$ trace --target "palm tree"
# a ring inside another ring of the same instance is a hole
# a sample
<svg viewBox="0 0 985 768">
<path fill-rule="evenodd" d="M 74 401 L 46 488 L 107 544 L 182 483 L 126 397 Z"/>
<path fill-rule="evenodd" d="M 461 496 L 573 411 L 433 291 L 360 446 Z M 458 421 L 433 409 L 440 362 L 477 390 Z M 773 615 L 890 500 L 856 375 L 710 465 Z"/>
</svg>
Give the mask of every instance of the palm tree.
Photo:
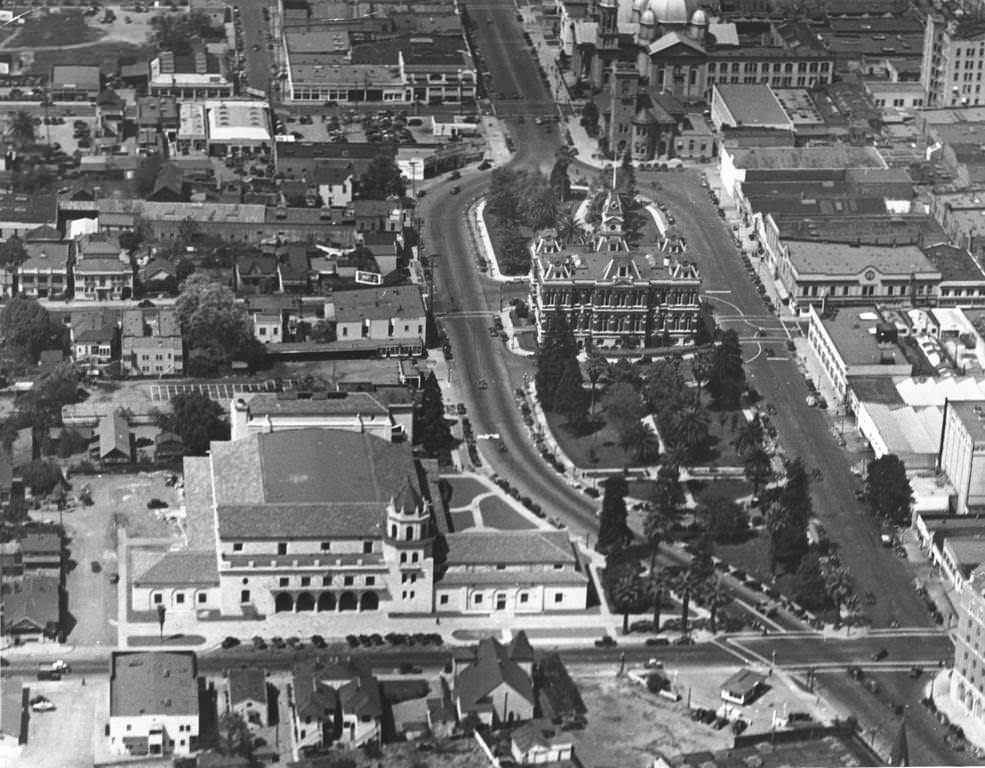
<svg viewBox="0 0 985 768">
<path fill-rule="evenodd" d="M 738 433 L 732 441 L 732 445 L 735 449 L 737 453 L 744 456 L 748 452 L 761 446 L 763 439 L 763 428 L 757 416 L 751 421 L 745 421 L 738 430 Z"/>
<path fill-rule="evenodd" d="M 635 568 L 627 567 L 619 574 L 612 587 L 612 597 L 616 607 L 623 612 L 623 634 L 629 634 L 629 612 L 638 605 L 641 596 L 642 586 L 639 574 Z"/>
<path fill-rule="evenodd" d="M 825 588 L 831 600 L 839 610 L 843 608 L 852 609 L 857 599 L 853 577 L 850 570 L 845 566 L 829 567 L 824 573 Z"/>
<path fill-rule="evenodd" d="M 768 482 L 772 476 L 772 464 L 770 456 L 761 446 L 757 446 L 744 458 L 744 469 L 746 477 L 754 485 L 754 497 L 759 495 L 760 486 Z"/>
<path fill-rule="evenodd" d="M 702 392 L 703 383 L 707 381 L 712 370 L 712 350 L 702 350 L 693 359 L 691 367 L 692 375 L 697 385 L 697 393 L 699 400 Z"/>
<path fill-rule="evenodd" d="M 652 566 L 645 582 L 646 596 L 653 606 L 653 624 L 655 633 L 660 631 L 660 624 L 662 603 L 672 585 L 672 581 L 664 569 L 657 569 Z"/>
<path fill-rule="evenodd" d="M 666 539 L 670 531 L 670 521 L 663 508 L 651 505 L 643 522 L 644 535 L 650 548 L 650 572 L 654 570 L 656 558 L 659 551 L 660 544 Z"/>
<path fill-rule="evenodd" d="M 692 456 L 697 448 L 701 446 L 708 437 L 709 419 L 707 411 L 698 403 L 694 403 L 678 414 L 674 426 L 674 436 L 676 441 L 685 448 L 688 456 Z"/>
<path fill-rule="evenodd" d="M 641 421 L 633 421 L 625 426 L 621 431 L 620 438 L 620 445 L 627 453 L 632 452 L 638 463 L 645 464 L 659 455 L 659 440 L 652 427 Z"/>
<path fill-rule="evenodd" d="M 35 127 L 32 116 L 27 112 L 23 110 L 19 110 L 12 113 L 8 118 L 7 122 L 6 137 L 13 145 L 16 149 L 21 150 L 28 146 L 33 145 L 36 141 L 36 136 Z"/>
<path fill-rule="evenodd" d="M 731 592 L 716 574 L 706 583 L 703 595 L 703 601 L 710 613 L 710 627 L 713 634 L 717 633 L 717 625 L 718 613 L 720 609 L 732 602 L 733 596 Z"/>
<path fill-rule="evenodd" d="M 566 245 L 576 244 L 582 242 L 586 233 L 584 228 L 580 222 L 576 219 L 573 212 L 569 209 L 564 209 L 559 214 L 555 222 L 555 226 L 559 240 Z"/>
</svg>

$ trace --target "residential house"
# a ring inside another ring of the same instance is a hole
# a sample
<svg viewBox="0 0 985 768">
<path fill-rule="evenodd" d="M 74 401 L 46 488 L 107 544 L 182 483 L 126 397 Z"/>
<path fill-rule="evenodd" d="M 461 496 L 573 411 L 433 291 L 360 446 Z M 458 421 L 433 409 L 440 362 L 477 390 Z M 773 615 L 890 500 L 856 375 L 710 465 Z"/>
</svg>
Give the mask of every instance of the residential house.
<svg viewBox="0 0 985 768">
<path fill-rule="evenodd" d="M 301 750 L 307 747 L 318 748 L 332 743 L 338 730 L 338 715 L 339 701 L 337 691 L 329 684 L 321 680 L 315 662 L 303 662 L 296 665 L 294 670 L 292 690 L 294 698 L 291 703 L 292 725 L 292 733 L 296 749 Z"/>
<path fill-rule="evenodd" d="M 514 531 L 485 530 L 451 533 L 446 536 L 447 553 L 439 579 L 435 586 L 438 612 L 487 614 L 491 612 L 524 613 L 542 613 L 556 611 L 584 610 L 587 604 L 588 578 L 585 567 L 565 532 L 544 530 Z"/>
<path fill-rule="evenodd" d="M 20 266 L 18 270 L 19 293 L 32 298 L 43 299 L 63 298 L 68 288 L 70 264 L 74 251 L 74 245 L 71 241 L 55 242 L 28 242 L 24 244 L 28 257 Z"/>
<path fill-rule="evenodd" d="M 401 232 L 404 226 L 406 213 L 399 200 L 379 200 L 357 199 L 351 202 L 357 232 Z"/>
<path fill-rule="evenodd" d="M 5 582 L 23 576 L 24 573 L 21 546 L 19 540 L 12 540 L 5 542 L 0 542 L 0 581 Z"/>
<path fill-rule="evenodd" d="M 254 727 L 266 727 L 269 723 L 268 686 L 265 671 L 258 668 L 231 668 L 227 675 L 227 703 L 228 711 L 240 715 L 247 724 Z"/>
<path fill-rule="evenodd" d="M 61 602 L 60 579 L 53 576 L 31 574 L 14 581 L 5 581 L 0 596 L 2 607 L 0 614 L 0 634 L 16 644 L 57 640 L 60 634 L 60 606 Z"/>
<path fill-rule="evenodd" d="M 80 300 L 100 301 L 130 299 L 133 295 L 133 270 L 129 261 L 129 255 L 120 246 L 117 236 L 103 233 L 85 236 L 80 240 L 78 256 L 73 268 L 75 299 Z"/>
<path fill-rule="evenodd" d="M 110 749 L 114 754 L 163 757 L 189 755 L 198 749 L 199 725 L 199 684 L 195 654 L 191 652 L 118 652 L 111 654 L 111 669 L 108 735 Z"/>
<path fill-rule="evenodd" d="M 154 460 L 158 462 L 163 462 L 172 461 L 180 458 L 185 455 L 185 446 L 180 436 L 172 432 L 165 431 L 161 431 L 154 437 Z"/>
<path fill-rule="evenodd" d="M 354 341 L 365 340 L 374 344 L 379 354 L 422 354 L 426 325 L 426 312 L 422 293 L 417 285 L 404 285 L 337 291 L 325 303 L 325 320 L 336 324 L 336 337 L 338 341 Z"/>
<path fill-rule="evenodd" d="M 460 722 L 472 718 L 488 726 L 496 726 L 529 720 L 533 717 L 535 701 L 529 666 L 512 658 L 509 646 L 504 646 L 497 639 L 490 637 L 481 640 L 474 650 L 474 655 L 459 671 L 459 656 L 455 661 L 454 699 Z"/>
<path fill-rule="evenodd" d="M 308 393 L 284 392 L 280 393 L 241 393 L 231 401 L 229 417 L 232 440 L 238 440 L 250 434 L 266 433 L 308 428 L 329 429 L 368 433 L 390 442 L 412 438 L 413 397 L 408 391 L 405 398 L 387 398 L 386 402 L 370 392 L 324 392 Z"/>
<path fill-rule="evenodd" d="M 239 293 L 261 294 L 272 293 L 280 290 L 277 258 L 272 255 L 249 253 L 237 257 L 234 267 L 235 290 Z"/>
<path fill-rule="evenodd" d="M 514 759 L 519 766 L 539 765 L 571 760 L 574 754 L 573 743 L 561 729 L 542 719 L 537 719 L 521 725 L 510 734 L 510 749 Z"/>
<path fill-rule="evenodd" d="M 722 700 L 728 703 L 744 706 L 751 702 L 761 691 L 766 678 L 762 675 L 747 668 L 743 668 L 728 678 L 722 685 L 720 693 Z"/>
<path fill-rule="evenodd" d="M 6 510 L 11 502 L 12 496 L 14 479 L 13 468 L 13 455 L 11 449 L 5 446 L 0 446 L 0 510 Z"/>
<path fill-rule="evenodd" d="M 264 344 L 279 343 L 284 342 L 284 320 L 281 312 L 273 310 L 261 310 L 256 312 L 250 312 L 254 338 Z"/>
<path fill-rule="evenodd" d="M 93 458 L 104 464 L 122 464 L 132 462 L 134 457 L 132 436 L 127 418 L 121 411 L 116 411 L 100 419 L 98 429 L 98 441 L 92 450 Z"/>
<path fill-rule="evenodd" d="M 382 736 L 382 722 L 383 710 L 379 681 L 370 674 L 364 672 L 338 688 L 339 707 L 341 716 L 341 730 L 338 740 L 340 744 L 350 748 L 356 748 L 372 742 L 379 743 Z"/>
<path fill-rule="evenodd" d="M 119 311 L 98 309 L 92 310 L 78 311 L 71 313 L 70 336 L 73 358 L 76 363 L 93 367 L 108 364 L 113 358 L 114 349 L 118 343 L 119 327 Z"/>
<path fill-rule="evenodd" d="M 354 175 L 351 168 L 335 166 L 316 166 L 310 182 L 316 186 L 322 206 L 330 208 L 345 208 L 353 202 L 353 189 Z"/>
<path fill-rule="evenodd" d="M 532 247 L 531 276 L 531 303 L 539 335 L 542 339 L 554 316 L 564 313 L 579 346 L 591 343 L 598 347 L 666 346 L 688 342 L 697 327 L 699 307 L 700 275 L 697 265 L 684 259 L 685 247 L 682 239 L 664 238 L 650 253 L 630 249 L 624 237 L 622 204 L 617 193 L 611 190 L 603 206 L 602 220 L 591 243 L 587 245 L 562 244 L 554 230 L 546 230 L 537 237 Z"/>
<path fill-rule="evenodd" d="M 308 244 L 298 243 L 292 243 L 278 249 L 276 253 L 278 264 L 279 290 L 286 293 L 303 294 L 308 292 L 309 282 Z"/>
<path fill-rule="evenodd" d="M 21 558 L 25 573 L 30 573 L 57 578 L 61 576 L 62 562 L 62 542 L 60 534 L 55 531 L 29 533 L 21 538 Z"/>
<path fill-rule="evenodd" d="M 170 376 L 184 374 L 183 345 L 179 321 L 175 310 L 171 307 L 128 309 L 123 311 L 121 337 L 121 360 L 123 372 L 131 376 Z"/>
<path fill-rule="evenodd" d="M 48 88 L 47 97 L 53 101 L 95 101 L 101 92 L 101 75 L 99 66 L 62 65 L 52 67 Z"/>
<path fill-rule="evenodd" d="M 171 291 L 177 289 L 177 268 L 170 260 L 162 257 L 154 257 L 149 259 L 145 265 L 141 267 L 138 275 L 140 283 L 144 290 L 149 293 L 162 290 Z"/>
</svg>

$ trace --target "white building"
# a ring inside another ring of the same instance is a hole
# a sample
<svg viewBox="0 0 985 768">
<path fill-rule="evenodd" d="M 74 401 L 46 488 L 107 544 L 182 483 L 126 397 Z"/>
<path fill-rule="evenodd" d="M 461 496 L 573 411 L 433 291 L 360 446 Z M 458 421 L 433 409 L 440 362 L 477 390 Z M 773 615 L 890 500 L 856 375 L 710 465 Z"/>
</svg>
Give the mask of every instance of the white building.
<svg viewBox="0 0 985 768">
<path fill-rule="evenodd" d="M 162 757 L 172 755 L 189 755 L 198 749 L 199 723 L 199 691 L 195 654 L 191 652 L 114 652 L 111 657 L 110 699 L 108 731 L 111 752 L 120 755 L 144 755 Z"/>
<path fill-rule="evenodd" d="M 954 402 L 949 401 L 945 404 L 943 433 L 940 445 L 939 467 L 946 473 L 957 494 L 955 508 L 958 514 L 969 514 L 975 508 L 981 509 L 985 504 L 985 399 L 976 401 Z"/>
</svg>

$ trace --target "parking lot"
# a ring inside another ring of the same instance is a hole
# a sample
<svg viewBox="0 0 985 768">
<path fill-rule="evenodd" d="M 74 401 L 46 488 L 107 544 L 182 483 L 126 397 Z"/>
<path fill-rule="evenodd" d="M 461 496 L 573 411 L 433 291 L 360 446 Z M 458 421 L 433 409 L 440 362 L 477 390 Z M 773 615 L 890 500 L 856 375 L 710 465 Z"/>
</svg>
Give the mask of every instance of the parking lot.
<svg viewBox="0 0 985 768">
<path fill-rule="evenodd" d="M 71 674 L 60 681 L 25 681 L 31 690 L 31 696 L 43 695 L 55 705 L 55 711 L 37 713 L 31 711 L 27 742 L 19 757 L 9 762 L 9 768 L 91 768 L 96 759 L 95 746 L 103 731 L 96 732 L 96 717 L 100 722 L 108 720 L 109 681 L 107 677 L 89 678 L 83 687 L 81 675 Z"/>
<path fill-rule="evenodd" d="M 270 380 L 261 382 L 215 383 L 190 383 L 156 384 L 149 385 L 151 399 L 156 402 L 167 402 L 178 395 L 194 393 L 205 394 L 211 399 L 222 404 L 227 404 L 237 393 L 252 392 L 272 392 L 277 391 L 277 384 Z"/>
</svg>

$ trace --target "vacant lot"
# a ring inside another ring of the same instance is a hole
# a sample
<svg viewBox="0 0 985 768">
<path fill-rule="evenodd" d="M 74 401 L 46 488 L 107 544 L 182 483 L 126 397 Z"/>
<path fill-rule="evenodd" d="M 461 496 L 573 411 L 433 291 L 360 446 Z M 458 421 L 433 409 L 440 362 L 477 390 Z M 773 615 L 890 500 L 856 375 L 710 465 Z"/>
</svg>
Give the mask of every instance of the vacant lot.
<svg viewBox="0 0 985 768">
<path fill-rule="evenodd" d="M 62 681 L 30 682 L 31 695 L 43 694 L 55 704 L 56 711 L 41 713 L 31 713 L 27 744 L 19 758 L 9 763 L 10 768 L 89 768 L 94 764 L 93 742 L 96 713 L 106 710 L 109 696 L 108 680 L 105 676 L 89 678 L 83 687 L 81 675 L 72 674 Z"/>
<path fill-rule="evenodd" d="M 28 73 L 49 75 L 53 65 L 87 65 L 100 66 L 103 72 L 116 72 L 120 58 L 134 60 L 142 55 L 147 57 L 153 50 L 144 45 L 136 45 L 123 42 L 99 42 L 79 48 L 56 48 L 33 51 L 33 62 L 28 69 Z M 89 106 L 80 102 L 80 108 Z"/>
<path fill-rule="evenodd" d="M 66 46 L 94 42 L 105 35 L 105 31 L 89 27 L 86 23 L 86 18 L 78 11 L 67 10 L 63 12 L 28 18 L 9 45 L 15 47 Z"/>
</svg>

